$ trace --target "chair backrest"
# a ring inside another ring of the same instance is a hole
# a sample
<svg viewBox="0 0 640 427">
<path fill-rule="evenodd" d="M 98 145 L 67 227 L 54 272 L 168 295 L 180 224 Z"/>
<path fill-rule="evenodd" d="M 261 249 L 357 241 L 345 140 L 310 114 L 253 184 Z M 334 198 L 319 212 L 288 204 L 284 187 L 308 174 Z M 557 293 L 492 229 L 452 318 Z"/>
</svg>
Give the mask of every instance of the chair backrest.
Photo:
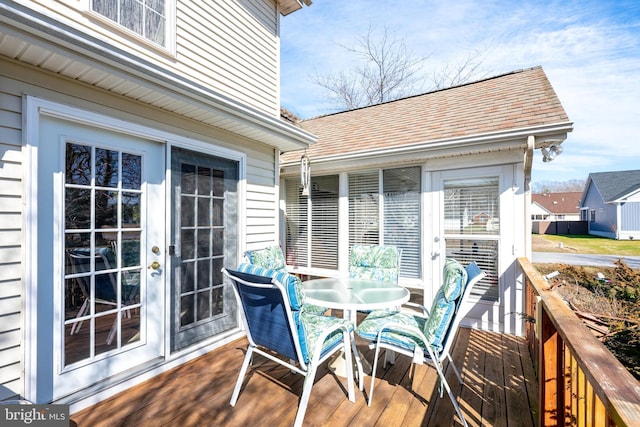
<svg viewBox="0 0 640 427">
<path fill-rule="evenodd" d="M 262 267 L 275 270 L 282 270 L 286 269 L 286 263 L 284 253 L 278 244 L 261 249 L 255 250 L 247 250 L 244 254 L 249 263 L 261 266 Z"/>
<path fill-rule="evenodd" d="M 230 279 L 239 304 L 242 308 L 243 316 L 248 339 L 252 344 L 273 350 L 290 359 L 299 362 L 304 366 L 308 359 L 300 344 L 304 337 L 300 337 L 300 333 L 304 334 L 304 328 L 299 319 L 299 310 L 291 309 L 297 305 L 291 305 L 289 294 L 281 282 L 268 274 L 276 271 L 263 269 L 265 274 L 253 274 L 245 272 L 223 269 L 223 271 Z M 244 263 L 245 269 L 250 268 Z M 238 269 L 242 269 L 243 263 Z"/>
<path fill-rule="evenodd" d="M 96 251 L 93 256 L 94 262 L 95 292 L 95 299 L 115 303 L 117 300 L 117 279 L 114 272 L 105 273 L 101 271 L 111 269 L 110 257 L 109 251 L 113 255 L 110 249 L 103 248 Z M 80 248 L 67 251 L 71 265 L 72 274 L 91 273 L 91 256 L 89 250 L 84 248 Z M 90 275 L 82 275 L 76 278 L 85 297 L 89 299 L 90 293 Z"/>
<path fill-rule="evenodd" d="M 435 350 L 441 354 L 447 353 L 455 336 L 459 323 L 466 313 L 461 309 L 466 302 L 474 285 L 486 275 L 473 261 L 465 267 L 453 259 L 446 259 L 443 271 L 443 283 L 436 293 L 429 313 L 429 317 L 425 323 L 423 332 Z"/>
<path fill-rule="evenodd" d="M 349 270 L 349 276 L 352 278 L 372 279 L 382 281 L 397 283 L 399 273 L 401 252 L 396 246 L 372 245 L 355 245 L 351 247 Z"/>
</svg>

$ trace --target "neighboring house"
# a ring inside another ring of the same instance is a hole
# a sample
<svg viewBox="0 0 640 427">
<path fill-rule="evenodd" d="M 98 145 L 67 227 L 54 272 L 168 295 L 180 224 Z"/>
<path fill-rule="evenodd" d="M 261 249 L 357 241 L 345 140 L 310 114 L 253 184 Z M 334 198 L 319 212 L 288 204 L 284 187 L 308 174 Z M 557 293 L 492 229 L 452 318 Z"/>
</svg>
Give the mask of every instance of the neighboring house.
<svg viewBox="0 0 640 427">
<path fill-rule="evenodd" d="M 232 291 L 222 280 L 221 266 L 236 268 L 243 250 L 278 241 L 279 152 L 305 148 L 316 140 L 312 134 L 280 119 L 280 16 L 302 7 L 297 0 L 175 0 L 143 2 L 120 0 L 1 1 L 0 6 L 0 400 L 21 397 L 38 403 L 70 403 L 72 412 L 243 336 Z"/>
<path fill-rule="evenodd" d="M 621 240 L 640 239 L 640 170 L 604 172 L 589 174 L 584 190 L 580 207 L 581 220 L 587 221 L 589 234 Z"/>
<path fill-rule="evenodd" d="M 319 138 L 309 149 L 281 154 L 281 189 L 283 220 L 281 235 L 290 268 L 297 273 L 321 276 L 347 275 L 349 248 L 355 244 L 390 244 L 402 249 L 400 284 L 409 287 L 429 304 L 439 284 L 444 257 L 451 256 L 463 262 L 476 260 L 488 276 L 473 290 L 474 307 L 465 321 L 466 325 L 521 335 L 523 328 L 523 280 L 515 259 L 531 256 L 530 185 L 532 158 L 536 149 L 560 144 L 574 128 L 541 67 L 534 67 L 459 86 L 372 106 L 301 121 L 300 126 Z M 301 182 L 301 156 L 306 154 L 310 160 L 310 181 L 307 192 Z"/>
<path fill-rule="evenodd" d="M 579 209 L 582 192 L 556 192 L 550 193 L 532 194 L 531 217 L 532 221 L 580 221 L 580 213 Z"/>
</svg>

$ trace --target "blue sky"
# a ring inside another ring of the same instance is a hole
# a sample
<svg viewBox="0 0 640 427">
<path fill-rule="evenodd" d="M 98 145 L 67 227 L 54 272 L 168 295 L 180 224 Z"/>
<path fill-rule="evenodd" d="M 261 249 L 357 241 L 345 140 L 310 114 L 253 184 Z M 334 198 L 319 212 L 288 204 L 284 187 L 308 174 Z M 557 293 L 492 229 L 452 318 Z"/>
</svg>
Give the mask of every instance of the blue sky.
<svg viewBox="0 0 640 427">
<path fill-rule="evenodd" d="M 533 183 L 586 179 L 590 172 L 640 169 L 640 0 L 538 1 L 444 0 L 422 1 L 414 0 L 392 1 L 370 0 L 314 0 L 312 5 L 281 19 L 281 51 L 282 105 L 305 119 L 330 112 L 321 88 L 313 82 L 313 76 L 348 71 L 353 61 L 348 52 L 339 46 L 356 46 L 359 38 L 367 34 L 368 29 L 386 27 L 402 40 L 415 57 L 428 57 L 423 68 L 425 76 L 444 65 L 459 63 L 473 52 L 481 52 L 482 62 L 479 77 L 486 77 L 533 66 L 542 66 L 574 125 L 574 130 L 563 144 L 564 152 L 552 162 L 543 163 L 538 149 L 534 158 Z"/>
</svg>

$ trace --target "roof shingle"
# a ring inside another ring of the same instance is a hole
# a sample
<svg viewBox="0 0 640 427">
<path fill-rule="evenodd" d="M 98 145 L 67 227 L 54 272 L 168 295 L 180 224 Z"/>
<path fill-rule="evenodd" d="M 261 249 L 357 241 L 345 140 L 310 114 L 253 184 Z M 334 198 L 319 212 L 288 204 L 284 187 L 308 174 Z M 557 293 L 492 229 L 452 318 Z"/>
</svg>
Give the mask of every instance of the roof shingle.
<svg viewBox="0 0 640 427">
<path fill-rule="evenodd" d="M 312 158 L 355 153 L 408 145 L 531 127 L 568 122 L 568 117 L 542 68 L 538 67 L 516 71 L 476 82 L 340 113 L 336 113 L 302 121 L 299 125 L 318 137 L 318 142 L 308 147 L 307 154 Z M 299 158 L 299 151 L 282 154 L 282 162 L 295 161 Z"/>
</svg>

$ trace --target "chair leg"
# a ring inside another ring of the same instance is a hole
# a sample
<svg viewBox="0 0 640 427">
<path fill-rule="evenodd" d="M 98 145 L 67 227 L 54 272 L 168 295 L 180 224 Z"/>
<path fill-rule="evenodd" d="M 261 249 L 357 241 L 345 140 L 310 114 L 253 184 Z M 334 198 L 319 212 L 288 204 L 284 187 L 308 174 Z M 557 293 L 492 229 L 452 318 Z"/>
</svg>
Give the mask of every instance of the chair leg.
<svg viewBox="0 0 640 427">
<path fill-rule="evenodd" d="M 254 349 L 250 344 L 247 348 L 245 356 L 234 390 L 231 398 L 230 405 L 235 407 L 242 385 L 243 381 L 249 365 L 252 359 Z"/>
<path fill-rule="evenodd" d="M 449 353 L 448 355 L 448 352 L 446 356 L 449 362 L 449 363 L 453 370 L 460 384 L 463 384 L 463 381 L 460 373 L 452 359 Z"/>
<path fill-rule="evenodd" d="M 317 368 L 313 363 L 308 366 L 308 370 L 306 374 L 301 398 L 299 404 L 296 416 L 294 423 L 294 427 L 301 427 L 303 422 L 307 407 Z"/>
<path fill-rule="evenodd" d="M 355 402 L 355 395 L 353 381 L 354 383 L 353 372 L 353 368 L 352 349 L 355 353 L 356 363 L 360 366 L 359 358 L 357 354 L 357 350 L 355 346 L 355 342 L 351 340 L 350 334 L 347 331 L 343 332 L 344 336 L 343 344 L 344 348 L 345 364 L 345 370 L 347 377 L 347 387 L 349 400 L 352 402 Z M 359 373 L 361 379 L 362 375 L 359 367 Z"/>
<path fill-rule="evenodd" d="M 441 364 L 435 361 L 435 366 L 439 376 L 441 385 L 445 388 L 450 399 L 458 416 L 465 427 L 468 427 L 468 425 L 453 393 L 445 377 Z"/>
<path fill-rule="evenodd" d="M 356 362 L 358 379 L 358 387 L 360 391 L 363 391 L 364 385 L 364 371 L 361 359 L 356 345 L 355 338 L 356 337 L 352 337 L 350 341 L 351 341 L 351 346 L 354 357 Z"/>
<path fill-rule="evenodd" d="M 376 344 L 376 349 L 374 359 L 374 363 L 372 369 L 370 390 L 368 398 L 368 406 L 370 407 L 371 405 L 374 388 L 374 384 L 376 376 L 376 371 L 377 367 L 380 348 L 380 346 Z"/>
<path fill-rule="evenodd" d="M 87 298 L 86 298 L 76 316 L 76 318 L 82 317 L 84 315 L 86 310 L 88 310 L 88 303 L 89 299 Z M 81 322 L 76 323 L 73 325 L 71 330 L 70 335 L 73 335 L 79 331 L 82 325 L 83 321 L 79 321 Z"/>
</svg>

